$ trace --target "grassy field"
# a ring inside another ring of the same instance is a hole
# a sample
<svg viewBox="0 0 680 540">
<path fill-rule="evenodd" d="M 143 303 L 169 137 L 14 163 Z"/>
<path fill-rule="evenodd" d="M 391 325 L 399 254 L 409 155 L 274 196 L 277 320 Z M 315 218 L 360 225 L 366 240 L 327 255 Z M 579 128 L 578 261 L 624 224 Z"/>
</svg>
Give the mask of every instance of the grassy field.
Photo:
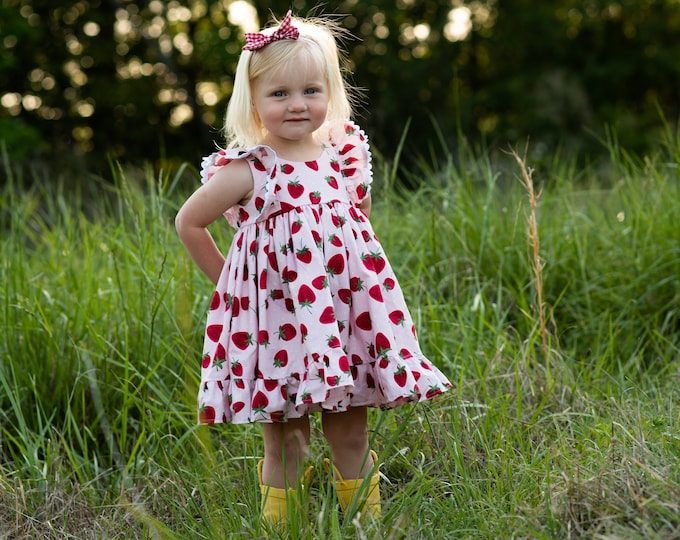
<svg viewBox="0 0 680 540">
<path fill-rule="evenodd" d="M 414 171 L 400 180 L 426 179 L 418 190 L 404 191 L 389 163 L 376 158 L 373 220 L 410 302 L 425 352 L 454 382 L 454 391 L 430 403 L 371 415 L 372 443 L 382 463 L 384 516 L 380 524 L 359 525 L 343 519 L 321 464 L 325 452 L 316 418 L 313 425 L 314 474 L 306 510 L 292 526 L 293 538 L 664 538 L 680 538 L 680 180 L 680 144 L 671 133 L 654 156 L 636 160 L 610 140 L 610 160 L 582 167 L 559 155 L 536 166 L 517 155 L 462 151 L 446 164 Z M 127 538 L 208 539 L 261 537 L 255 464 L 262 453 L 259 426 L 195 426 L 195 405 L 204 317 L 212 290 L 189 260 L 175 235 L 172 218 L 196 175 L 186 169 L 170 175 L 116 169 L 114 185 L 95 178 L 55 179 L 44 173 L 14 173 L 8 167 L 0 197 L 0 538 L 119 539 Z M 225 223 L 212 230 L 226 248 L 231 233 Z"/>
</svg>

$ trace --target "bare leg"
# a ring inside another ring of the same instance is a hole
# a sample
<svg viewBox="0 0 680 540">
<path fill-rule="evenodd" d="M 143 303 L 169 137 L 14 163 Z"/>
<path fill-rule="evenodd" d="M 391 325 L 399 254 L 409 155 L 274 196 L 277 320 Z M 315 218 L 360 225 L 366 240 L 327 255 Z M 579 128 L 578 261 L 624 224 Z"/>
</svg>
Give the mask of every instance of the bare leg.
<svg viewBox="0 0 680 540">
<path fill-rule="evenodd" d="M 296 486 L 302 469 L 302 463 L 308 452 L 310 437 L 310 427 L 308 417 L 296 418 L 284 423 L 277 423 L 263 424 L 264 448 L 263 480 L 264 484 L 277 488 L 283 489 Z"/>
<path fill-rule="evenodd" d="M 358 407 L 342 413 L 322 412 L 322 427 L 324 435 L 331 448 L 333 463 L 343 477 L 347 479 L 361 479 L 371 472 L 374 464 L 369 452 L 368 430 L 367 423 L 367 407 Z"/>
</svg>

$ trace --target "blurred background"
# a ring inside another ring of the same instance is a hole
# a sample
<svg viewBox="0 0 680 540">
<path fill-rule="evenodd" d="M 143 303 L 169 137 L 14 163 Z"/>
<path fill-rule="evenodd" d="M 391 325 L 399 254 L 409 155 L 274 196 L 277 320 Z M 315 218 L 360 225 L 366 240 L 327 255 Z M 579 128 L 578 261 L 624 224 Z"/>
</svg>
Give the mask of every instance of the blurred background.
<svg viewBox="0 0 680 540">
<path fill-rule="evenodd" d="M 110 160 L 168 168 L 185 161 L 195 164 L 217 144 L 222 144 L 221 127 L 245 31 L 255 31 L 292 7 L 295 15 L 333 14 L 355 36 L 344 44 L 349 56 L 354 85 L 364 89 L 364 106 L 357 111 L 357 121 L 366 129 L 377 151 L 389 158 L 394 155 L 408 122 L 402 159 L 433 162 L 462 143 L 496 149 L 529 142 L 534 153 L 571 152 L 588 159 L 605 150 L 601 139 L 614 135 L 631 152 L 646 152 L 659 142 L 661 130 L 675 129 L 680 102 L 680 0 L 388 0 L 327 2 L 319 7 L 305 0 L 263 2 L 240 0 L 0 0 L 0 138 L 10 161 L 98 171 L 108 169 Z"/>
</svg>

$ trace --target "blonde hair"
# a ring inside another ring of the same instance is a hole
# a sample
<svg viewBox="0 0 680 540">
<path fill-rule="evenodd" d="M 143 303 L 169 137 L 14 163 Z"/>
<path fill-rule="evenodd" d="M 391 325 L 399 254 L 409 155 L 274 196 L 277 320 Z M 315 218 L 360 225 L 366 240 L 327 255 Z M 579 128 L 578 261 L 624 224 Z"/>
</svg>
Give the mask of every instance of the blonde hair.
<svg viewBox="0 0 680 540">
<path fill-rule="evenodd" d="M 343 33 L 342 29 L 329 19 L 313 18 L 304 19 L 293 17 L 292 24 L 299 30 L 299 38 L 295 40 L 286 39 L 272 42 L 255 51 L 243 50 L 237 65 L 232 95 L 227 108 L 224 131 L 228 147 L 250 147 L 256 145 L 266 134 L 252 105 L 251 85 L 253 80 L 272 69 L 280 67 L 293 59 L 301 59 L 318 67 L 323 74 L 328 87 L 329 101 L 326 122 L 340 121 L 350 119 L 352 112 L 350 89 L 343 75 L 346 71 L 344 54 L 338 47 L 337 40 Z M 271 34 L 279 25 L 265 29 L 262 34 Z"/>
</svg>

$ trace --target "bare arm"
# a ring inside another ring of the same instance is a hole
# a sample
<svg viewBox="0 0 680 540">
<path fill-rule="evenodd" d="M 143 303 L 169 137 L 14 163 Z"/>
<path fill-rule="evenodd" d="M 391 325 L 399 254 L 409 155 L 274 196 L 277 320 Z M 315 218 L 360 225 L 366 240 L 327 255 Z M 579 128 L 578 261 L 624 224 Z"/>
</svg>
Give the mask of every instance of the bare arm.
<svg viewBox="0 0 680 540">
<path fill-rule="evenodd" d="M 206 227 L 216 220 L 228 209 L 251 195 L 253 187 L 252 173 L 246 161 L 240 159 L 232 162 L 217 171 L 212 178 L 194 192 L 181 207 L 175 219 L 175 224 L 179 237 L 193 260 L 212 282 L 216 284 L 224 264 L 225 259 Z"/>
<path fill-rule="evenodd" d="M 370 217 L 371 207 L 371 202 L 372 204 L 370 192 L 369 195 L 368 193 L 365 197 L 360 204 L 360 209 L 365 213 L 367 217 Z"/>
</svg>

